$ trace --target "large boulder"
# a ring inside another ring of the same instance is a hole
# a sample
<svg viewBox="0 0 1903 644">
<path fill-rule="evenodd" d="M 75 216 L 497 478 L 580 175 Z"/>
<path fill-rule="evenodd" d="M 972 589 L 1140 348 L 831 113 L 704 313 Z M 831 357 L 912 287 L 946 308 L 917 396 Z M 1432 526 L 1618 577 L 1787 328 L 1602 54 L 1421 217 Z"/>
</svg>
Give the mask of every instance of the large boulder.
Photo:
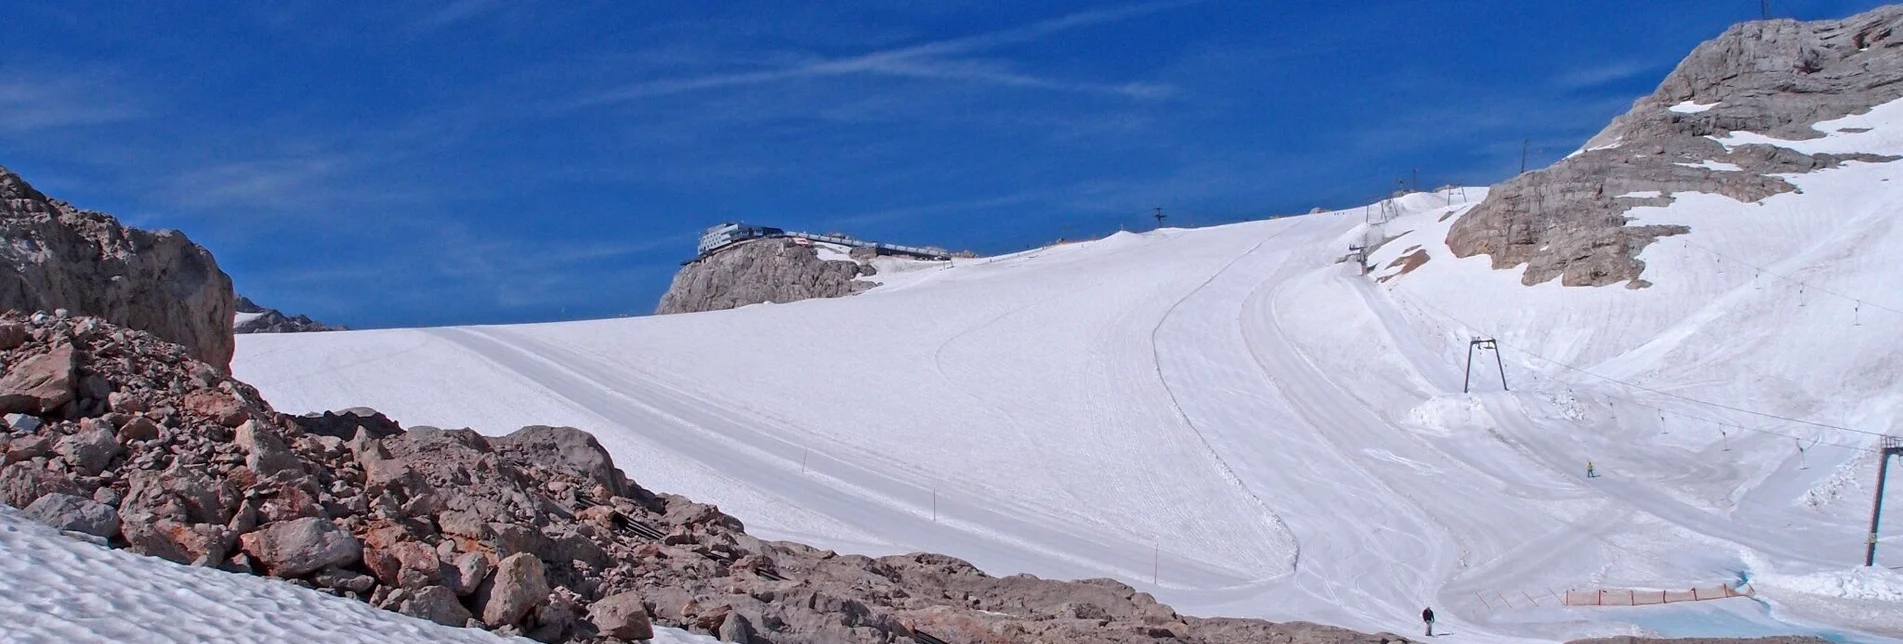
<svg viewBox="0 0 1903 644">
<path fill-rule="evenodd" d="M 362 555 L 362 544 L 350 533 L 329 520 L 316 517 L 308 517 L 285 522 L 272 524 L 241 538 L 242 549 L 263 564 L 270 574 L 284 578 L 298 577 L 331 566 L 345 566 L 357 563 Z"/>
<path fill-rule="evenodd" d="M 22 510 L 23 515 L 32 520 L 63 530 L 69 530 L 108 539 L 118 536 L 120 528 L 120 518 L 116 510 L 110 506 L 90 499 L 63 493 L 50 493 L 42 496 Z"/>
<path fill-rule="evenodd" d="M 490 444 L 503 454 L 522 462 L 531 463 L 605 486 L 615 494 L 623 495 L 625 476 L 616 469 L 608 452 L 591 434 L 572 427 L 528 426 L 506 436 L 489 439 Z"/>
<path fill-rule="evenodd" d="M 480 620 L 493 627 L 516 624 L 544 601 L 550 591 L 542 562 L 533 555 L 523 552 L 501 559 L 492 577 L 477 593 L 477 602 L 481 609 Z"/>
<path fill-rule="evenodd" d="M 77 378 L 75 350 L 71 344 L 61 343 L 48 352 L 35 355 L 8 367 L 0 380 L 0 414 L 22 413 L 40 415 L 50 415 L 76 397 Z"/>
<path fill-rule="evenodd" d="M 646 640 L 654 637 L 652 625 L 641 596 L 634 592 L 624 592 L 598 600 L 589 607 L 589 619 L 603 636 L 629 641 Z"/>
<path fill-rule="evenodd" d="M 442 586 L 429 586 L 420 589 L 401 602 L 397 611 L 403 614 L 431 621 L 442 625 L 460 627 L 465 626 L 472 616 L 468 609 L 462 605 L 454 592 Z"/>
<path fill-rule="evenodd" d="M 220 269 L 211 254 L 177 231 L 150 232 L 124 226 L 107 214 L 81 210 L 39 192 L 14 173 L 0 167 L 0 310 L 47 311 L 65 309 L 77 315 L 95 315 L 117 324 L 146 331 L 186 347 L 196 359 L 227 370 L 235 346 L 233 336 L 234 297 L 230 278 Z"/>
</svg>

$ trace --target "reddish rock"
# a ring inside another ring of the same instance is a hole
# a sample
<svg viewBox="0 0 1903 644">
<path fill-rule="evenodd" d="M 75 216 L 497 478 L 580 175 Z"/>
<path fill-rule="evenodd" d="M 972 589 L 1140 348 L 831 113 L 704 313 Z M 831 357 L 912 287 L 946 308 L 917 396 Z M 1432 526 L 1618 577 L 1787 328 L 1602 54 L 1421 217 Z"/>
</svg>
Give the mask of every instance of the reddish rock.
<svg viewBox="0 0 1903 644">
<path fill-rule="evenodd" d="M 60 343 L 48 352 L 32 356 L 8 368 L 0 380 L 0 414 L 23 413 L 45 416 L 54 413 L 67 403 L 75 399 L 76 375 L 77 364 L 74 347 L 67 343 Z"/>
</svg>

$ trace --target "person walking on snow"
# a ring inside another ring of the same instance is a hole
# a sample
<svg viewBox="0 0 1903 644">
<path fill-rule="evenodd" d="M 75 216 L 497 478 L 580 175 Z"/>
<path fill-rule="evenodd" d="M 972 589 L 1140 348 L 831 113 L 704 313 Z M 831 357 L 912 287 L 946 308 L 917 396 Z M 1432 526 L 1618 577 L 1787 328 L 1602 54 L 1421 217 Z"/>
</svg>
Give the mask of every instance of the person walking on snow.
<svg viewBox="0 0 1903 644">
<path fill-rule="evenodd" d="M 1431 607 L 1427 607 L 1423 611 L 1421 615 L 1426 627 L 1426 636 L 1433 637 L 1433 626 L 1435 617 Z"/>
<path fill-rule="evenodd" d="M 1597 476 L 1594 466 L 1591 460 L 1588 460 L 1586 467 L 1586 474 L 1587 478 L 1596 478 Z"/>
</svg>

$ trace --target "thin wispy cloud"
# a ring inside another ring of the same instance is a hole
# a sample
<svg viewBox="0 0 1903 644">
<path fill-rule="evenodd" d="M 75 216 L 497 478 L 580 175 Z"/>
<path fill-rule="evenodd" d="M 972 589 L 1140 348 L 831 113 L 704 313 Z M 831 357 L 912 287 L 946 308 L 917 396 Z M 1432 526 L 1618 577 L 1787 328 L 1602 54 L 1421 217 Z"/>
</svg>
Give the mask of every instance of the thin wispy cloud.
<svg viewBox="0 0 1903 644">
<path fill-rule="evenodd" d="M 45 74 L 30 74 L 17 71 L 0 70 L 0 134 L 25 134 L 57 128 L 97 125 L 142 117 L 141 109 L 111 83 L 103 82 L 99 73 Z"/>
<path fill-rule="evenodd" d="M 1655 62 L 1648 62 L 1627 60 L 1611 62 L 1573 69 L 1554 78 L 1554 85 L 1563 90 L 1576 90 L 1589 89 L 1634 78 L 1658 70 L 1660 65 Z"/>
<path fill-rule="evenodd" d="M 631 84 L 577 101 L 575 107 L 594 106 L 712 89 L 755 85 L 799 79 L 859 75 L 873 75 L 941 80 L 956 80 L 1016 87 L 1124 95 L 1143 99 L 1167 96 L 1173 89 L 1159 84 L 1137 83 L 1098 83 L 1058 80 L 1003 69 L 994 64 L 956 57 L 1039 40 L 1074 29 L 1120 21 L 1196 3 L 1192 0 L 1150 3 L 1080 12 L 1023 26 L 970 36 L 942 40 L 841 58 L 817 58 L 791 66 L 772 69 L 654 80 Z"/>
<path fill-rule="evenodd" d="M 415 22 L 414 27 L 417 31 L 432 31 L 480 17 L 505 6 L 503 0 L 453 0 L 447 4 L 426 13 Z"/>
</svg>

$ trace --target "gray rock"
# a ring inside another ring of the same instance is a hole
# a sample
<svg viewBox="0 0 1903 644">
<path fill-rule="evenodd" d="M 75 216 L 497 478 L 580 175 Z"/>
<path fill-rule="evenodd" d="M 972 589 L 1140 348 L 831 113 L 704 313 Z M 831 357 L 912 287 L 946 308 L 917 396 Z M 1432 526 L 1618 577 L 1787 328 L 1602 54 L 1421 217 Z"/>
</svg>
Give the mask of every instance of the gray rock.
<svg viewBox="0 0 1903 644">
<path fill-rule="evenodd" d="M 24 413 L 42 416 L 51 415 L 76 397 L 76 358 L 73 346 L 67 343 L 61 343 L 49 351 L 29 357 L 7 368 L 4 375 L 0 377 L 0 413 Z M 4 170 L 0 168 L 0 193 L 6 188 Z M 0 279 L 0 302 L 4 301 L 4 281 Z"/>
<path fill-rule="evenodd" d="M 489 442 L 500 452 L 508 456 L 565 474 L 589 480 L 606 487 L 613 493 L 619 495 L 626 477 L 614 466 L 611 456 L 590 433 L 571 427 L 527 426 L 506 436 L 491 438 Z"/>
<path fill-rule="evenodd" d="M 360 430 L 366 432 L 369 438 L 380 439 L 401 433 L 401 429 L 396 422 L 372 409 L 360 407 L 337 411 L 329 411 L 287 418 L 305 434 L 338 438 L 346 441 L 353 440 Z"/>
<path fill-rule="evenodd" d="M 60 439 L 54 448 L 76 471 L 86 476 L 95 476 L 102 472 L 112 460 L 121 454 L 123 450 L 116 438 L 115 432 L 101 423 L 88 422 L 78 431 Z"/>
<path fill-rule="evenodd" d="M 245 466 L 262 476 L 269 476 L 285 471 L 303 472 L 298 458 L 288 447 L 276 429 L 254 419 L 245 421 L 237 427 L 234 441 L 245 453 Z"/>
<path fill-rule="evenodd" d="M 465 596 L 475 593 L 492 570 L 487 557 L 480 553 L 471 552 L 458 555 L 454 561 L 455 574 L 453 584 L 446 584 L 459 595 Z"/>
<path fill-rule="evenodd" d="M 242 549 L 262 563 L 270 574 L 283 578 L 298 577 L 329 566 L 346 566 L 357 563 L 362 555 L 362 545 L 355 537 L 329 520 L 315 517 L 308 517 L 285 522 L 271 524 L 255 532 L 243 535 L 241 541 Z"/>
<path fill-rule="evenodd" d="M 1494 187 L 1485 201 L 1455 222 L 1445 241 L 1458 257 L 1488 254 L 1497 270 L 1525 265 L 1522 281 L 1530 286 L 1557 278 L 1567 286 L 1595 286 L 1622 283 L 1634 288 L 1646 286 L 1638 254 L 1657 237 L 1691 233 L 1685 226 L 1630 226 L 1625 213 L 1635 206 L 1669 204 L 1676 193 L 1707 192 L 1752 202 L 1796 189 L 1780 175 L 1828 169 L 1850 161 L 1885 162 L 1894 158 L 1865 155 L 1806 154 L 1762 144 L 1728 150 L 1709 137 L 1747 130 L 1790 140 L 1821 137 L 1812 124 L 1860 112 L 1903 96 L 1903 8 L 1893 5 L 1839 21 L 1800 22 L 1785 20 L 1744 23 L 1699 46 L 1662 84 L 1586 144 L 1587 149 L 1546 169 L 1528 173 Z M 1669 109 L 1688 100 L 1714 108 L 1690 114 Z M 1698 167 L 1706 160 L 1738 165 L 1737 171 Z M 1651 191 L 1663 193 L 1654 199 L 1625 198 L 1620 195 Z"/>
<path fill-rule="evenodd" d="M 112 411 L 121 413 L 136 414 L 146 411 L 146 405 L 138 396 L 128 392 L 119 391 L 107 395 L 108 406 Z"/>
<path fill-rule="evenodd" d="M 719 641 L 741 644 L 751 644 L 754 634 L 752 626 L 748 619 L 737 612 L 729 613 L 720 626 L 717 634 Z"/>
<path fill-rule="evenodd" d="M 654 637 L 652 625 L 641 597 L 637 592 L 622 592 L 597 601 L 589 606 L 589 619 L 603 636 L 629 641 L 646 640 Z"/>
<path fill-rule="evenodd" d="M 526 634 L 530 639 L 551 644 L 569 641 L 581 620 L 582 609 L 566 591 L 556 591 L 540 606 L 533 611 L 533 619 L 534 627 Z"/>
<path fill-rule="evenodd" d="M 505 558 L 498 562 L 495 573 L 488 582 L 484 583 L 477 594 L 477 604 L 481 606 L 480 620 L 493 627 L 516 624 L 546 599 L 550 589 L 542 562 L 533 555 L 520 553 Z"/>
<path fill-rule="evenodd" d="M 365 592 L 376 586 L 376 580 L 371 576 L 332 566 L 324 569 L 312 575 L 311 582 L 320 587 L 359 593 Z"/>
<path fill-rule="evenodd" d="M 78 209 L 44 195 L 13 173 L 0 167 L 0 237 L 12 242 L 0 246 L 0 310 L 47 311 L 66 308 L 71 315 L 93 315 L 130 328 L 143 330 L 184 346 L 196 359 L 227 370 L 234 346 L 231 326 L 234 304 L 230 278 L 220 269 L 210 253 L 177 231 L 150 232 L 124 226 L 107 214 Z"/>
<path fill-rule="evenodd" d="M 17 413 L 4 415 L 4 427 L 14 432 L 31 433 L 43 426 L 43 421 L 38 417 L 32 415 Z"/>
<path fill-rule="evenodd" d="M 83 493 L 66 475 L 49 470 L 33 460 L 23 460 L 8 465 L 0 470 L 0 502 L 19 508 L 25 508 L 46 494 L 60 493 L 78 496 Z M 8 456 L 11 460 L 15 453 L 10 443 Z"/>
<path fill-rule="evenodd" d="M 655 310 L 659 314 L 682 313 L 726 309 L 764 302 L 784 303 L 813 298 L 830 298 L 857 294 L 878 285 L 858 278 L 873 273 L 871 266 L 853 261 L 821 259 L 813 247 L 800 246 L 784 239 L 763 239 L 742 243 L 689 263 L 678 272 Z"/>
<path fill-rule="evenodd" d="M 397 612 L 447 626 L 462 627 L 470 620 L 472 614 L 460 602 L 456 594 L 447 588 L 440 586 L 428 586 L 413 591 L 403 599 Z"/>
<path fill-rule="evenodd" d="M 63 493 L 50 493 L 42 496 L 23 509 L 23 515 L 38 522 L 63 530 L 70 530 L 108 539 L 117 538 L 120 528 L 120 517 L 114 508 L 90 499 Z"/>
</svg>

